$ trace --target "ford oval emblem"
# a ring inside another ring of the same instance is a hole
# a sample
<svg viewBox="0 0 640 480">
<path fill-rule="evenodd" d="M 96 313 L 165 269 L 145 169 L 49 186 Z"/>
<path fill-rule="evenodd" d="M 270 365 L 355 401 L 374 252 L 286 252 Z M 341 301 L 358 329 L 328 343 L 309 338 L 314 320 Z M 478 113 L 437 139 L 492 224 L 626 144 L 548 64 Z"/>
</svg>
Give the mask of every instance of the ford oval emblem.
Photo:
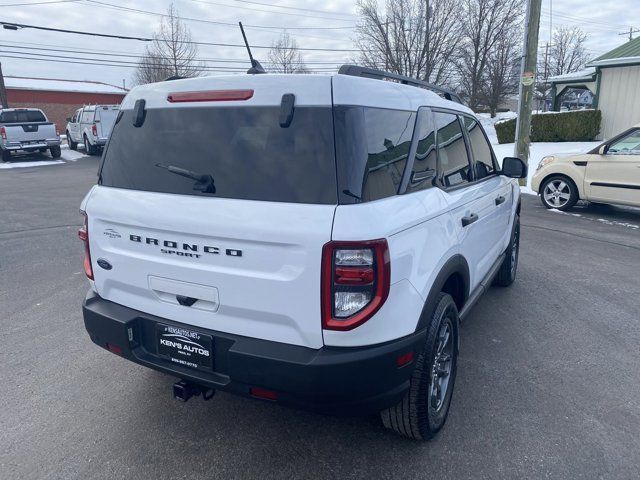
<svg viewBox="0 0 640 480">
<path fill-rule="evenodd" d="M 97 260 L 97 264 L 102 268 L 106 270 L 110 270 L 112 269 L 112 265 L 106 260 L 102 258 L 100 258 Z"/>
</svg>

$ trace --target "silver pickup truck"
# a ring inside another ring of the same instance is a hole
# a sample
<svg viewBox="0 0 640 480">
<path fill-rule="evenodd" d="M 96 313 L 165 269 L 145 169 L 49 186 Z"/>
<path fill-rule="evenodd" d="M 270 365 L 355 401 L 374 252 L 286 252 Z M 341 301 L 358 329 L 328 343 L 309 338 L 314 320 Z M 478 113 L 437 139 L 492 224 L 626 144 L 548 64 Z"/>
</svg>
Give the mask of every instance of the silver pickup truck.
<svg viewBox="0 0 640 480">
<path fill-rule="evenodd" d="M 32 152 L 49 150 L 53 158 L 59 158 L 61 154 L 61 144 L 59 132 L 55 124 L 48 121 L 44 113 L 40 109 L 18 108 L 0 109 L 0 148 L 3 162 L 10 161 L 12 152 L 21 151 Z"/>
<path fill-rule="evenodd" d="M 87 105 L 82 108 L 77 110 L 73 116 L 67 119 L 68 123 L 66 129 L 67 142 L 71 150 L 76 150 L 79 144 L 83 144 L 88 155 L 97 155 L 106 144 L 119 112 L 119 105 Z"/>
</svg>

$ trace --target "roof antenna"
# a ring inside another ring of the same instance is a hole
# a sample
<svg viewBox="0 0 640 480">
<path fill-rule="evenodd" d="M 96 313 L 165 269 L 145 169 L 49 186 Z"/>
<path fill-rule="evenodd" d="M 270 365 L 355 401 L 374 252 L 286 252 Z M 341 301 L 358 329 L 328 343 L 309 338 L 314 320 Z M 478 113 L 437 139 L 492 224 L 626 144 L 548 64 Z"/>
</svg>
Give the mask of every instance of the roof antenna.
<svg viewBox="0 0 640 480">
<path fill-rule="evenodd" d="M 251 63 L 251 68 L 247 72 L 247 74 L 261 74 L 266 73 L 265 69 L 262 66 L 259 61 L 255 60 L 252 55 L 249 44 L 247 40 L 243 26 L 241 22 L 239 24 L 244 41 Z"/>
</svg>

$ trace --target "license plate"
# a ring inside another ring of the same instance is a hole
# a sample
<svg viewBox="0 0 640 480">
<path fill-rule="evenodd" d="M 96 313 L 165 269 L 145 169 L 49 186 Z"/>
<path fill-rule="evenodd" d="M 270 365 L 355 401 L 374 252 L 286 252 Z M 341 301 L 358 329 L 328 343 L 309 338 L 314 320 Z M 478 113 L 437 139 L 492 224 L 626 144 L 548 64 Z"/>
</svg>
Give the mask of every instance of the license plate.
<svg viewBox="0 0 640 480">
<path fill-rule="evenodd" d="M 213 364 L 212 360 L 213 354 L 212 346 L 213 342 L 211 336 L 181 328 L 158 324 L 156 329 L 158 354 L 167 358 L 174 363 L 184 366 L 196 369 L 211 369 Z"/>
</svg>

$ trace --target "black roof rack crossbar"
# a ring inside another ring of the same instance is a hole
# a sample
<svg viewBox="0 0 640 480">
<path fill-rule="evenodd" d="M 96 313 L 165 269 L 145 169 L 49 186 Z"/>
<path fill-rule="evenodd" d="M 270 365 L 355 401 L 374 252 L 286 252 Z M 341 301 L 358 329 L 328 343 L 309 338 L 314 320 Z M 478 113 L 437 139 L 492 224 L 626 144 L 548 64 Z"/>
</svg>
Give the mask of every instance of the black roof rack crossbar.
<svg viewBox="0 0 640 480">
<path fill-rule="evenodd" d="M 341 66 L 338 72 L 340 74 L 374 79 L 394 81 L 394 82 L 417 87 L 427 89 L 436 93 L 448 100 L 463 104 L 461 98 L 454 92 L 445 88 L 424 81 L 394 73 L 374 69 L 355 65 L 346 64 Z"/>
</svg>

